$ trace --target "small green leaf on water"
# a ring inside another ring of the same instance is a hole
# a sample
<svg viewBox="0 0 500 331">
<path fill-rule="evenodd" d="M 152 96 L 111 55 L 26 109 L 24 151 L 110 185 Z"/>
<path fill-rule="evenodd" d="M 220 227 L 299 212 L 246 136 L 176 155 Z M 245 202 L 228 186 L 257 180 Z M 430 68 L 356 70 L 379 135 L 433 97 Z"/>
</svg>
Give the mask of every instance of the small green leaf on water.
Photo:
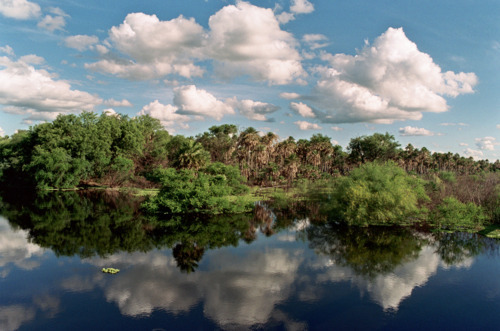
<svg viewBox="0 0 500 331">
<path fill-rule="evenodd" d="M 111 268 L 102 268 L 102 272 L 107 273 L 115 274 L 119 272 L 120 271 L 119 269 Z"/>
</svg>

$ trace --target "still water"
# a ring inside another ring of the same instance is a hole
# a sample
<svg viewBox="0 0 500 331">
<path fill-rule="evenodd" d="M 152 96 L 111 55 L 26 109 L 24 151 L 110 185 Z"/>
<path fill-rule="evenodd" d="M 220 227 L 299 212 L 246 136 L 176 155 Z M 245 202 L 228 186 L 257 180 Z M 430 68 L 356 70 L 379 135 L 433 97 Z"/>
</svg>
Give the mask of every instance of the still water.
<svg viewBox="0 0 500 331">
<path fill-rule="evenodd" d="M 6 195 L 0 200 L 0 330 L 214 330 L 275 329 L 279 330 L 430 329 L 498 329 L 500 325 L 500 266 L 499 241 L 468 234 L 434 234 L 413 229 L 371 228 L 348 228 L 326 221 L 320 211 L 309 206 L 295 206 L 286 210 L 273 209 L 265 205 L 258 205 L 254 214 L 203 220 L 182 219 L 161 220 L 143 217 L 137 209 L 138 202 L 119 195 L 66 192 L 34 197 Z M 119 268 L 120 272 L 114 275 L 101 272 L 103 267 Z"/>
</svg>

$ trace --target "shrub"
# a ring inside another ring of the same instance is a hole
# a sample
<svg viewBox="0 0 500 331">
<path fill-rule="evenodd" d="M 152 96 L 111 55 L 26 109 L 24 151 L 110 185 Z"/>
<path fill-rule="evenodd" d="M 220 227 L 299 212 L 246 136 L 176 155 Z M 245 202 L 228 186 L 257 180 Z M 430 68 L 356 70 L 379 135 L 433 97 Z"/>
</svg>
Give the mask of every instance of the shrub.
<svg viewBox="0 0 500 331">
<path fill-rule="evenodd" d="M 441 171 L 440 174 L 439 173 L 441 179 L 446 182 L 455 183 L 456 181 L 456 177 L 454 172 L 448 171 Z"/>
<path fill-rule="evenodd" d="M 180 214 L 193 213 L 206 214 L 239 213 L 249 211 L 253 204 L 249 201 L 239 197 L 234 198 L 233 195 L 245 191 L 240 187 L 242 184 L 237 177 L 232 176 L 233 171 L 226 166 L 222 165 L 218 165 L 208 170 L 209 173 L 201 172 L 196 172 L 190 169 L 185 169 L 177 170 L 173 168 L 163 169 L 159 169 L 155 171 L 155 176 L 162 185 L 159 193 L 154 197 L 144 203 L 143 206 L 148 212 L 162 214 Z"/>
<path fill-rule="evenodd" d="M 418 205 L 419 201 L 429 199 L 425 193 L 423 181 L 407 174 L 393 162 L 389 161 L 385 163 L 367 163 L 352 171 L 349 176 L 338 179 L 333 195 L 333 209 L 335 216 L 351 225 L 357 225 L 361 226 L 387 224 L 407 224 L 418 218 L 422 212 Z"/>
<path fill-rule="evenodd" d="M 452 197 L 443 198 L 443 202 L 435 208 L 432 214 L 431 219 L 432 224 L 439 229 L 446 230 L 460 230 L 467 231 L 476 230 L 481 227 L 483 223 L 487 218 L 481 206 L 478 206 L 471 202 L 467 203 L 463 203 Z"/>
</svg>

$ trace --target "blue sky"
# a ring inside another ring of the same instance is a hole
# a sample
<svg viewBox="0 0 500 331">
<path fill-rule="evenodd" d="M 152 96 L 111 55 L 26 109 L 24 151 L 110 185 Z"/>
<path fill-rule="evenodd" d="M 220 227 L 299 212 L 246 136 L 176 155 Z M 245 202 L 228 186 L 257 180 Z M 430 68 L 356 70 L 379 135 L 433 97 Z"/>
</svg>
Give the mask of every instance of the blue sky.
<svg viewBox="0 0 500 331">
<path fill-rule="evenodd" d="M 192 136 L 207 130 L 210 126 L 228 123 L 236 124 L 242 129 L 251 126 L 263 132 L 272 131 L 282 137 L 309 138 L 312 134 L 322 133 L 345 148 L 352 137 L 389 132 L 405 147 L 408 143 L 437 152 L 451 152 L 492 161 L 500 158 L 500 4 L 497 0 L 386 1 L 284 0 L 225 1 L 219 0 L 71 1 L 0 0 L 0 135 L 11 135 L 18 129 L 53 119 L 59 114 L 79 113 L 83 110 L 133 115 L 146 114 L 159 118 L 169 132 Z"/>
</svg>

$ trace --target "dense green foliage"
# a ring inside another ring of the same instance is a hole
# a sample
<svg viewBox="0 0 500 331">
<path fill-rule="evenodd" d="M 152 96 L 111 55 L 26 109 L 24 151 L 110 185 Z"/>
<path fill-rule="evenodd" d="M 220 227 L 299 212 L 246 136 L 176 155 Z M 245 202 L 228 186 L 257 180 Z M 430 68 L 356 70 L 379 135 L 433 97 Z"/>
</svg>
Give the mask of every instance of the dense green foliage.
<svg viewBox="0 0 500 331">
<path fill-rule="evenodd" d="M 262 134 L 250 126 L 241 132 L 235 125 L 226 124 L 210 127 L 208 131 L 195 137 L 173 136 L 163 129 L 159 121 L 148 116 L 133 117 L 83 112 L 79 115 L 60 115 L 52 122 L 37 125 L 8 137 L 0 137 L 0 186 L 59 189 L 94 186 L 117 187 L 161 188 L 161 193 L 147 204 L 147 210 L 168 214 L 188 212 L 203 213 L 240 212 L 248 208 L 248 204 L 233 196 L 243 193 L 242 177 L 248 185 L 292 187 L 305 182 L 335 182 L 335 199 L 327 198 L 338 219 L 357 225 L 408 223 L 420 214 L 425 197 L 421 183 L 415 176 L 426 181 L 427 194 L 432 198 L 425 205 L 434 224 L 444 224 L 457 215 L 472 215 L 476 225 L 488 220 L 500 223 L 500 162 L 491 163 L 486 160 L 475 161 L 453 153 L 432 153 L 424 147 L 417 149 L 410 144 L 402 150 L 393 135 L 376 133 L 351 139 L 346 152 L 339 145 L 333 145 L 330 138 L 321 134 L 296 141 L 292 136 L 282 141 L 275 133 Z M 380 169 L 380 162 L 386 162 L 387 169 Z M 454 198 L 457 202 L 444 201 L 448 197 Z"/>
<path fill-rule="evenodd" d="M 205 254 L 209 250 L 227 246 L 238 246 L 244 241 L 249 243 L 256 239 L 259 232 L 269 237 L 284 230 L 289 234 L 296 231 L 298 238 L 306 238 L 316 253 L 326 256 L 338 265 L 350 267 L 356 275 L 371 277 L 390 272 L 400 265 L 415 259 L 423 247 L 430 244 L 447 264 L 453 265 L 497 246 L 490 240 L 471 234 L 436 233 L 423 235 L 411 228 L 395 227 L 351 227 L 315 220 L 305 221 L 305 217 L 310 217 L 315 208 L 311 202 L 291 208 L 284 215 L 274 208 L 259 205 L 255 214 L 221 215 L 209 218 L 178 216 L 172 217 L 167 220 L 143 216 L 137 211 L 140 202 L 129 196 L 107 191 L 96 191 L 42 192 L 18 192 L 0 195 L 0 215 L 6 217 L 13 228 L 26 230 L 30 242 L 52 250 L 59 256 L 79 256 L 83 258 L 98 256 L 104 257 L 121 252 L 145 252 L 155 249 L 171 249 L 180 271 L 194 272 Z"/>
<path fill-rule="evenodd" d="M 210 165 L 206 168 L 196 172 L 190 169 L 183 169 L 177 170 L 173 168 L 161 169 L 157 170 L 156 177 L 162 185 L 159 193 L 144 204 L 144 208 L 150 213 L 163 214 L 199 213 L 206 214 L 235 213 L 247 212 L 252 210 L 253 204 L 241 197 L 230 199 L 231 196 L 244 193 L 249 189 L 242 184 L 244 180 L 237 169 L 232 166 L 227 166 L 221 163 L 215 163 Z"/>
<path fill-rule="evenodd" d="M 74 115 L 58 116 L 54 122 L 37 125 L 28 131 L 19 132 L 9 139 L 1 142 L 0 149 L 0 167 L 3 181 L 15 179 L 17 185 L 24 184 L 44 189 L 49 188 L 71 188 L 77 185 L 94 182 L 110 186 L 120 185 L 153 165 L 161 164 L 166 158 L 164 152 L 166 143 L 170 140 L 169 134 L 162 129 L 158 121 L 148 116 L 143 116 L 131 119 L 126 116 L 109 116 L 105 114 L 98 116 L 93 113 L 83 113 L 78 116 Z"/>
<path fill-rule="evenodd" d="M 372 224 L 406 224 L 421 213 L 419 206 L 419 201 L 428 199 L 425 193 L 423 182 L 419 179 L 408 174 L 392 162 L 380 163 L 367 163 L 352 171 L 349 176 L 340 178 L 336 183 L 332 197 L 333 209 L 337 217 L 351 225 L 357 225 L 364 226 Z"/>
<path fill-rule="evenodd" d="M 447 230 L 447 229 L 458 230 L 479 230 L 488 217 L 484 213 L 482 207 L 478 206 L 471 202 L 467 203 L 463 203 L 452 197 L 448 197 L 443 200 L 443 202 L 435 208 L 432 214 L 431 219 L 432 224 L 437 228 Z"/>
<path fill-rule="evenodd" d="M 79 115 L 60 115 L 53 122 L 36 125 L 25 131 L 20 131 L 12 136 L 0 137 L 0 183 L 43 188 L 70 188 L 80 185 L 122 186 L 127 185 L 143 187 L 154 186 L 147 178 L 158 167 L 184 168 L 197 170 L 215 162 L 236 166 L 250 185 L 272 186 L 281 185 L 291 186 L 298 179 L 317 180 L 345 175 L 361 164 L 376 161 L 393 161 L 407 171 L 423 175 L 438 172 L 460 175 L 466 175 L 500 169 L 500 162 L 491 163 L 486 160 L 475 161 L 452 153 L 432 153 L 424 147 L 419 150 L 410 144 L 404 149 L 399 149 L 399 144 L 392 135 L 376 133 L 370 136 L 354 137 L 350 142 L 346 152 L 338 145 L 333 145 L 329 137 L 317 133 L 310 138 L 296 141 L 293 137 L 280 141 L 277 135 L 270 132 L 264 135 L 251 127 L 241 131 L 234 125 L 226 124 L 210 127 L 208 131 L 193 138 L 180 135 L 172 136 L 163 129 L 159 121 L 148 116 L 129 117 L 120 115 L 97 114 L 84 112 Z"/>
<path fill-rule="evenodd" d="M 384 227 L 358 228 L 342 226 L 331 227 L 319 224 L 310 227 L 306 231 L 307 238 L 315 252 L 327 256 L 338 265 L 350 267 L 356 274 L 371 277 L 392 272 L 398 265 L 414 260 L 418 257 L 422 247 L 429 243 L 425 238 L 419 237 L 417 233 L 405 228 L 392 228 Z"/>
</svg>

